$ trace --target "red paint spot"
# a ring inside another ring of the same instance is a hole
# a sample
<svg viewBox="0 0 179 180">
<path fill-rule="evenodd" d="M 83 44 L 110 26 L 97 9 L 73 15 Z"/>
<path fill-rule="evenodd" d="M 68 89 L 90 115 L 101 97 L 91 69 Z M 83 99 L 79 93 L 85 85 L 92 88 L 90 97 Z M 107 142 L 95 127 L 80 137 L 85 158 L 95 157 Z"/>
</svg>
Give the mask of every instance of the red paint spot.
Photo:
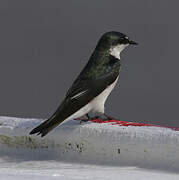
<svg viewBox="0 0 179 180">
<path fill-rule="evenodd" d="M 143 123 L 131 122 L 124 121 L 118 120 L 106 120 L 98 119 L 94 119 L 90 121 L 93 121 L 91 122 L 98 123 L 109 123 L 113 125 L 126 126 L 145 126 L 160 127 L 169 128 L 175 130 L 175 131 L 179 131 L 179 128 L 175 127 L 171 127 L 156 125 Z"/>
</svg>

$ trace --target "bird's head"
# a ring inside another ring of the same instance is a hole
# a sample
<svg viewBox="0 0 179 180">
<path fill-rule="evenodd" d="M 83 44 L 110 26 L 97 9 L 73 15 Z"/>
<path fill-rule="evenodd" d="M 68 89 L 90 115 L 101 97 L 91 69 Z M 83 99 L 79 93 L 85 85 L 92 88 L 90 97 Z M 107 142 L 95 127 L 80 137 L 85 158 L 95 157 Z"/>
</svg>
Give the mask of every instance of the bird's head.
<svg viewBox="0 0 179 180">
<path fill-rule="evenodd" d="M 108 32 L 104 34 L 103 34 L 98 43 L 96 49 L 97 50 L 104 52 L 108 52 L 113 56 L 119 59 L 120 59 L 120 55 L 121 51 L 125 49 L 128 45 L 137 45 L 137 43 L 129 39 L 129 37 L 124 34 L 119 32 L 111 31 L 112 32 Z"/>
</svg>

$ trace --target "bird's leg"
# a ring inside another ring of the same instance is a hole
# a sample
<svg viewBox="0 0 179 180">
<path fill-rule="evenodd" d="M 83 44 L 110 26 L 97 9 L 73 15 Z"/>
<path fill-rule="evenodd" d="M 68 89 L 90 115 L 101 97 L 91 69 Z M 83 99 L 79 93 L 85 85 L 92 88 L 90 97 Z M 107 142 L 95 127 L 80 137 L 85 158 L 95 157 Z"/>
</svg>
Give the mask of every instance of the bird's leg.
<svg viewBox="0 0 179 180">
<path fill-rule="evenodd" d="M 104 113 L 103 115 L 106 117 L 106 120 L 109 120 L 116 119 Z"/>
<path fill-rule="evenodd" d="M 108 114 L 103 113 L 99 113 L 95 116 L 94 117 L 93 119 L 100 119 L 105 121 L 114 119 L 116 119 L 112 117 L 107 115 Z"/>
<path fill-rule="evenodd" d="M 91 119 L 88 113 L 86 115 L 87 119 L 82 119 L 80 122 L 80 124 L 84 122 L 86 122 L 90 120 Z"/>
<path fill-rule="evenodd" d="M 106 115 L 108 114 L 103 113 L 99 113 L 95 116 L 94 117 L 90 117 L 89 113 L 88 112 L 85 116 L 88 118 L 86 119 L 82 119 L 80 122 L 80 124 L 84 122 L 86 122 L 93 119 L 100 119 L 104 121 L 115 119 L 117 119 L 110 116 Z"/>
<path fill-rule="evenodd" d="M 89 121 L 91 119 L 88 113 L 87 112 L 86 116 Z"/>
<path fill-rule="evenodd" d="M 103 114 L 106 118 L 106 120 L 120 120 L 120 118 L 117 118 L 106 115 L 108 114 L 103 113 Z"/>
</svg>

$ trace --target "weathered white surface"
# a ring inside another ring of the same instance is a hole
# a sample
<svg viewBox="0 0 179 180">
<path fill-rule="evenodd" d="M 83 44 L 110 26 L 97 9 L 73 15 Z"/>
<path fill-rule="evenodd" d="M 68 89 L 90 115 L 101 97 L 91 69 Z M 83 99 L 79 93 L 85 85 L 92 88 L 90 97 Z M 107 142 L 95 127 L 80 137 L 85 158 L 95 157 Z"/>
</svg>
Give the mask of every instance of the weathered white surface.
<svg viewBox="0 0 179 180">
<path fill-rule="evenodd" d="M 115 125 L 92 123 L 92 122 L 81 124 L 77 121 L 72 120 L 55 129 L 54 131 L 43 138 L 35 135 L 30 137 L 28 134 L 32 128 L 39 124 L 42 120 L 36 119 L 25 119 L 5 117 L 0 117 L 0 157 L 14 157 L 15 159 L 32 160 L 51 160 L 71 162 L 81 162 L 93 164 L 114 165 L 123 167 L 126 166 L 132 166 L 153 169 L 161 169 L 163 170 L 179 172 L 179 131 L 175 131 L 170 129 L 157 127 L 133 127 L 131 126 L 127 127 Z"/>
<path fill-rule="evenodd" d="M 149 170 L 133 167 L 102 166 L 78 164 L 67 163 L 54 161 L 17 161 L 9 162 L 9 160 L 4 163 L 0 160 L 0 180 L 37 180 L 41 179 L 46 180 L 119 180 L 174 180 L 178 180 L 179 176 L 178 174 L 160 171 Z"/>
</svg>

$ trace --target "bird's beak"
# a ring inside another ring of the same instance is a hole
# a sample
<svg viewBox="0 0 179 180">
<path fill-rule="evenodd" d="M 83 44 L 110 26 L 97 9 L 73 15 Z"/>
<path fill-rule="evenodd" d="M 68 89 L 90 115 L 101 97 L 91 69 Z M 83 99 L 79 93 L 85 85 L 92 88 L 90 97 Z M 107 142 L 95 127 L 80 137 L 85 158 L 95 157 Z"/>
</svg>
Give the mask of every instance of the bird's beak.
<svg viewBox="0 0 179 180">
<path fill-rule="evenodd" d="M 139 44 L 134 41 L 130 40 L 129 39 L 129 44 L 132 45 L 137 45 Z"/>
</svg>

